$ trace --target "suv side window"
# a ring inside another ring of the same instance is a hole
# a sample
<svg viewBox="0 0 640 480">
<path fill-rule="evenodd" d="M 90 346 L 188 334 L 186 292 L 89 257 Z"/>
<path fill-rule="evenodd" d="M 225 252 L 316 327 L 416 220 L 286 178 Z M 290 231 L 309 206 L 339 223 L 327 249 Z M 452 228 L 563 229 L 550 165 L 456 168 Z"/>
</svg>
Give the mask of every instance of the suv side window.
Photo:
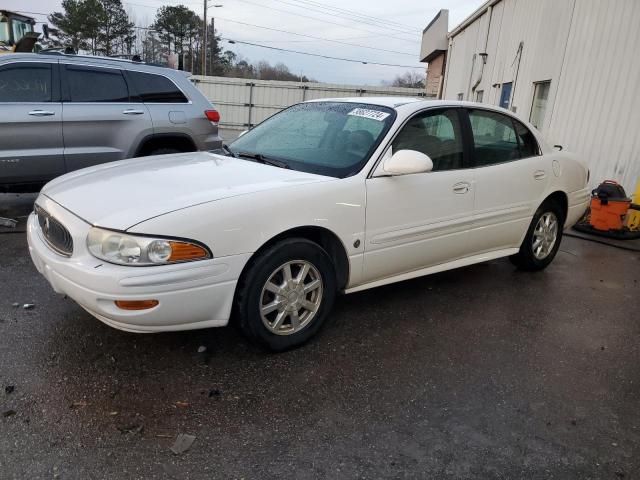
<svg viewBox="0 0 640 480">
<path fill-rule="evenodd" d="M 523 124 L 517 120 L 513 120 L 519 143 L 521 156 L 522 158 L 526 158 L 534 156 L 538 156 L 540 152 L 537 140 L 531 131 Z"/>
<path fill-rule="evenodd" d="M 70 102 L 98 102 L 125 103 L 129 102 L 129 93 L 124 77 L 119 69 L 86 67 L 66 65 L 66 81 L 68 89 L 68 94 Z"/>
<path fill-rule="evenodd" d="M 34 103 L 43 103 L 52 102 L 52 70 L 49 64 L 24 63 L 9 65 L 0 69 L 0 102 L 23 103 L 31 102 Z"/>
<path fill-rule="evenodd" d="M 127 71 L 126 74 L 134 89 L 143 102 L 148 103 L 188 103 L 188 100 L 182 92 L 172 81 L 165 77 L 160 75 L 143 73 L 141 72 Z"/>
<path fill-rule="evenodd" d="M 456 109 L 445 109 L 447 110 L 428 111 L 418 114 L 408 121 L 393 141 L 392 146 L 393 152 L 405 149 L 419 151 L 429 156 L 433 162 L 433 171 L 439 171 L 459 169 L 463 168 L 463 140 L 459 116 Z"/>
<path fill-rule="evenodd" d="M 470 110 L 469 115 L 473 136 L 475 165 L 478 167 L 507 162 L 521 158 L 518 141 L 512 122 L 510 117 L 495 112 L 482 110 Z"/>
</svg>

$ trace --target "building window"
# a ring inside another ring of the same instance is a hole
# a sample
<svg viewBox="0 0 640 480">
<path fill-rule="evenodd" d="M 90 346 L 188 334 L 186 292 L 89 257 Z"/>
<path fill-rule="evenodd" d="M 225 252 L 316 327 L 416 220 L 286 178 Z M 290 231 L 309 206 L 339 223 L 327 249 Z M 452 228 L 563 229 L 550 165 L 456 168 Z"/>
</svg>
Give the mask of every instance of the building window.
<svg viewBox="0 0 640 480">
<path fill-rule="evenodd" d="M 463 93 L 458 93 L 457 95 L 457 99 L 458 101 L 462 101 L 463 99 Z"/>
<path fill-rule="evenodd" d="M 512 82 L 502 83 L 502 87 L 499 106 L 506 109 L 509 109 L 511 97 L 512 86 Z"/>
<path fill-rule="evenodd" d="M 482 90 L 478 90 L 476 93 L 476 102 L 481 103 L 483 102 L 483 97 L 484 91 Z"/>
<path fill-rule="evenodd" d="M 543 126 L 550 87 L 550 81 L 545 81 L 534 83 L 534 92 L 532 105 L 529 122 L 539 129 Z"/>
</svg>

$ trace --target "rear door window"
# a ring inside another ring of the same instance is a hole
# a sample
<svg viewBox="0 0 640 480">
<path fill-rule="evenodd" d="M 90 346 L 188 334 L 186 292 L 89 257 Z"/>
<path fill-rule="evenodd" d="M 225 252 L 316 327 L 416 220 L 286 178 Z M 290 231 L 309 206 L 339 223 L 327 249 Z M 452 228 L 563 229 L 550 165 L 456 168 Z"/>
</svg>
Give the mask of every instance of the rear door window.
<svg viewBox="0 0 640 480">
<path fill-rule="evenodd" d="M 46 103 L 52 101 L 52 70 L 49 64 L 34 64 L 10 65 L 0 69 L 0 102 L 21 103 Z"/>
<path fill-rule="evenodd" d="M 98 103 L 129 103 L 129 94 L 126 82 L 120 70 L 118 69 L 86 67 L 79 67 L 66 65 L 66 81 L 68 92 L 68 97 L 71 102 Z"/>
<path fill-rule="evenodd" d="M 520 155 L 518 140 L 510 117 L 494 112 L 482 110 L 469 110 L 469 117 L 472 129 L 474 145 L 474 155 L 475 165 L 478 167 L 507 162 L 519 159 Z"/>
<path fill-rule="evenodd" d="M 525 158 L 539 155 L 539 147 L 537 141 L 532 132 L 525 125 L 515 120 L 513 122 L 515 127 L 519 143 L 521 156 L 523 158 Z"/>
<path fill-rule="evenodd" d="M 189 101 L 179 88 L 170 80 L 164 76 L 139 72 L 127 71 L 126 75 L 138 97 L 145 103 L 186 103 Z"/>
</svg>

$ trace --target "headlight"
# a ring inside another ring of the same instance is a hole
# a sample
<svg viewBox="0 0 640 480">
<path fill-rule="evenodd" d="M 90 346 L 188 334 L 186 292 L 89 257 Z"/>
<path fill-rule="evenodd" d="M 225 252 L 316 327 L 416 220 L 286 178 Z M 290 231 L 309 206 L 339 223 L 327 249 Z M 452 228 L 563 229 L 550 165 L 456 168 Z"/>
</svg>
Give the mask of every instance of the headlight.
<svg viewBox="0 0 640 480">
<path fill-rule="evenodd" d="M 169 264 L 199 260 L 211 258 L 211 254 L 207 248 L 201 245 L 187 241 L 147 237 L 126 234 L 93 227 L 89 232 L 87 239 L 87 247 L 93 256 L 111 263 L 126 265 L 143 266 Z"/>
</svg>

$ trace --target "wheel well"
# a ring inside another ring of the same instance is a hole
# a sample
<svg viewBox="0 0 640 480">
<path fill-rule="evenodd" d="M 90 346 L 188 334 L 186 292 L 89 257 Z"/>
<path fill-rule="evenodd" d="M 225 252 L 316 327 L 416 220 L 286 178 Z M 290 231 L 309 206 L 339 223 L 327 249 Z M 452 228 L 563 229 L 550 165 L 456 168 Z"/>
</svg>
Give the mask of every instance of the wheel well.
<svg viewBox="0 0 640 480">
<path fill-rule="evenodd" d="M 565 221 L 568 213 L 568 200 L 567 196 L 564 192 L 560 191 L 556 191 L 551 194 L 544 200 L 543 204 L 550 201 L 554 202 L 561 207 Z"/>
<path fill-rule="evenodd" d="M 341 241 L 334 233 L 327 229 L 321 227 L 311 226 L 297 227 L 283 232 L 272 238 L 259 248 L 250 259 L 245 266 L 240 277 L 241 279 L 248 270 L 253 260 L 265 250 L 281 240 L 289 238 L 303 238 L 311 241 L 322 247 L 327 253 L 333 261 L 336 272 L 336 281 L 338 286 L 338 290 L 342 290 L 346 287 L 349 277 L 349 262 L 345 247 Z"/>
<path fill-rule="evenodd" d="M 189 152 L 196 151 L 197 149 L 192 139 L 188 135 L 174 134 L 165 134 L 161 135 L 153 135 L 144 139 L 141 144 L 135 156 L 137 157 L 149 155 L 153 151 L 162 148 L 168 148 L 177 149 L 183 152 Z"/>
</svg>

